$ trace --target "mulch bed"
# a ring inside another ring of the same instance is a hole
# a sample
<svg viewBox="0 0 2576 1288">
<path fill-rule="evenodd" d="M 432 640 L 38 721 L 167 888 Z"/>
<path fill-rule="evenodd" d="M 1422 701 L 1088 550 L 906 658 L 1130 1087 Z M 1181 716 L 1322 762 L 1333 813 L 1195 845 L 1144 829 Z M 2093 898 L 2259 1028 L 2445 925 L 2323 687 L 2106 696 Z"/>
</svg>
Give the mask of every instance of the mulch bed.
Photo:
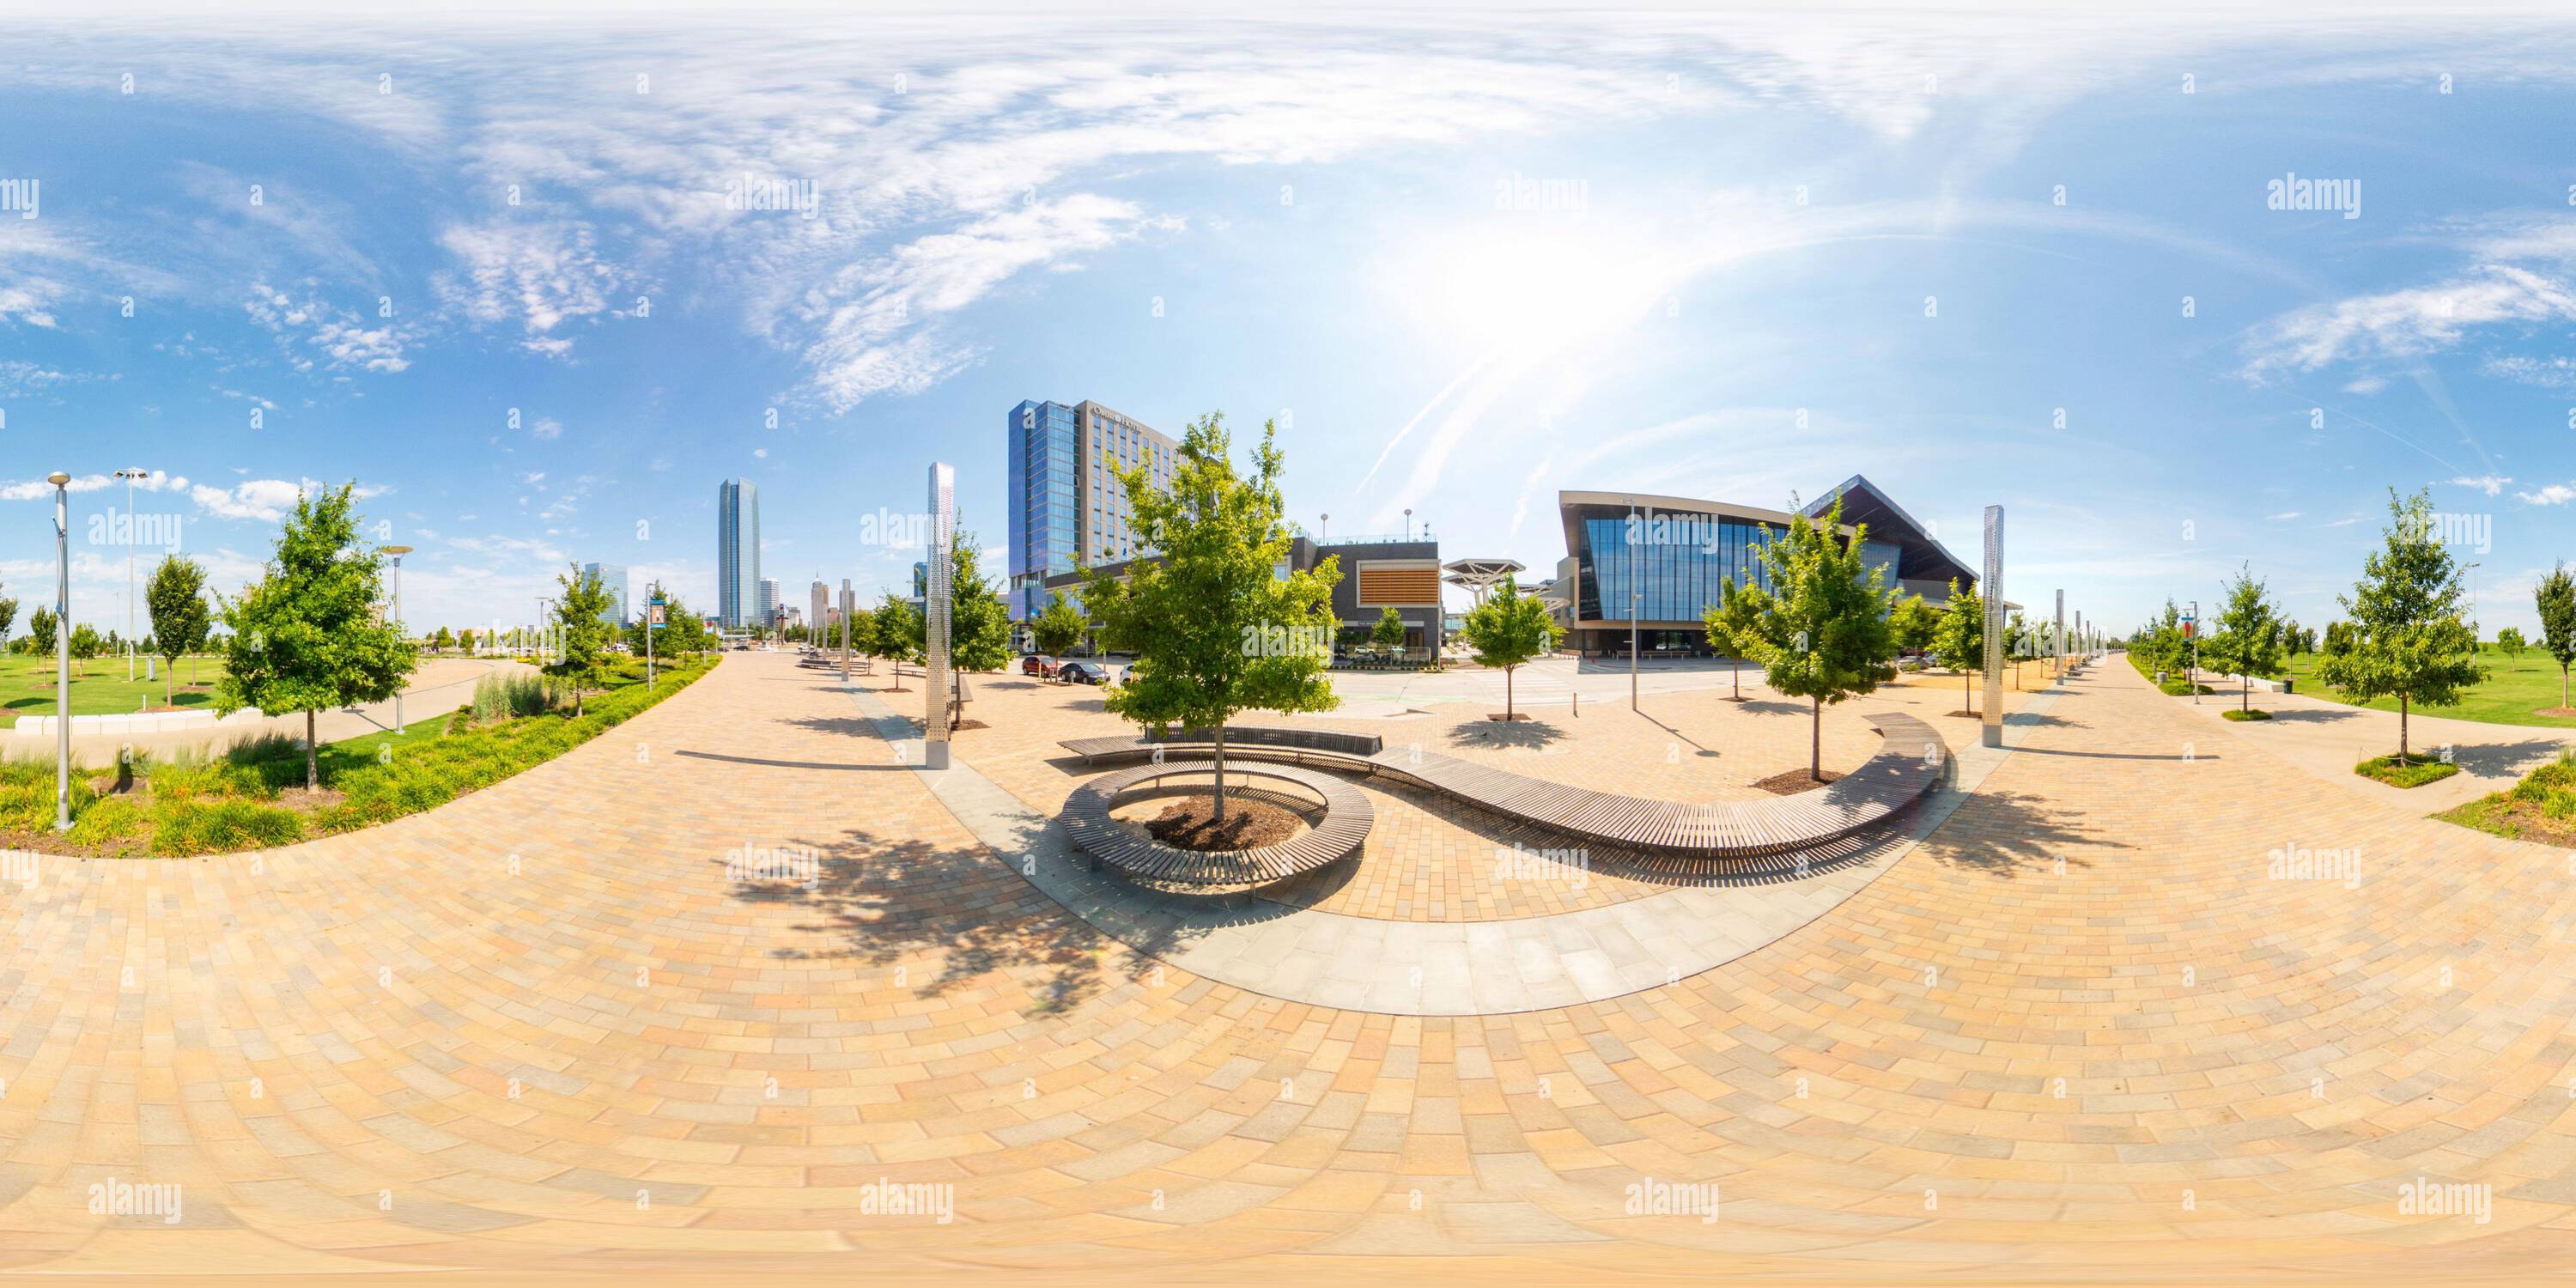
<svg viewBox="0 0 2576 1288">
<path fill-rule="evenodd" d="M 2576 718 L 2576 707 L 2558 707 L 2535 710 L 2534 714 L 2554 718 Z"/>
<path fill-rule="evenodd" d="M 1513 712 L 1507 717 L 1511 721 L 1528 721 L 1536 719 L 1531 713 Z M 1501 713 L 1489 713 L 1485 716 L 1486 720 L 1494 722 L 1506 722 L 1506 716 Z"/>
<path fill-rule="evenodd" d="M 1971 719 L 1982 719 L 1982 712 L 1961 709 L 1944 713 L 1946 716 Z"/>
<path fill-rule="evenodd" d="M 1213 796 L 1191 796 L 1168 804 L 1159 815 L 1144 824 L 1157 841 L 1176 848 L 1200 851 L 1225 851 L 1249 849 L 1286 842 L 1307 828 L 1304 820 L 1286 808 L 1266 802 L 1230 797 L 1222 824 L 1213 819 Z"/>
<path fill-rule="evenodd" d="M 1791 770 L 1756 781 L 1751 786 L 1776 795 L 1793 795 L 1816 788 L 1839 779 L 1843 775 L 1836 771 L 1824 771 L 1821 781 L 1813 777 L 1805 770 Z"/>
</svg>

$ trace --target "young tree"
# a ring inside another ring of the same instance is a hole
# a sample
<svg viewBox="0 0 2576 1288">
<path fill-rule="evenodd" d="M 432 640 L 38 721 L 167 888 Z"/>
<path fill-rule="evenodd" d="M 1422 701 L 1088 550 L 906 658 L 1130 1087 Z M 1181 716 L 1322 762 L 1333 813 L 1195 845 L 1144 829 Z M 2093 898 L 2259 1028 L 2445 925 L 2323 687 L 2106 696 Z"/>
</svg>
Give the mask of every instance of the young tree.
<svg viewBox="0 0 2576 1288">
<path fill-rule="evenodd" d="M 74 629 L 70 641 L 70 651 L 76 662 L 97 658 L 106 650 L 105 642 L 92 625 L 80 622 Z"/>
<path fill-rule="evenodd" d="M 1391 650 L 1401 647 L 1404 643 L 1406 628 L 1397 610 L 1391 605 L 1383 608 L 1380 616 L 1370 629 L 1369 637 L 1372 644 L 1382 649 Z"/>
<path fill-rule="evenodd" d="M 13 598 L 0 598 L 0 643 L 4 643 L 8 640 L 11 629 L 15 622 L 20 604 L 18 600 Z"/>
<path fill-rule="evenodd" d="M 219 715 L 254 706 L 270 712 L 302 711 L 306 716 L 307 789 L 319 789 L 316 717 L 320 709 L 391 698 L 418 662 L 393 623 L 377 621 L 371 607 L 382 597 L 382 557 L 361 542 L 351 500 L 353 484 L 318 496 L 300 495 L 263 576 L 225 606 L 222 619 L 231 632 L 217 702 Z"/>
<path fill-rule="evenodd" d="M 171 553 L 155 569 L 145 587 L 145 598 L 158 651 L 165 661 L 165 703 L 174 703 L 176 661 L 203 648 L 213 621 L 204 596 L 204 569 L 193 560 Z"/>
<path fill-rule="evenodd" d="M 1739 640 L 1735 632 L 1748 624 L 1742 620 L 1732 583 L 1720 581 L 1720 604 L 1704 607 L 1703 622 L 1705 636 L 1712 650 L 1726 655 L 1730 660 L 1731 701 L 1743 701 L 1740 682 L 1741 659 L 1748 646 Z"/>
<path fill-rule="evenodd" d="M 1037 649 L 1040 653 L 1059 656 L 1071 649 L 1084 633 L 1086 621 L 1070 604 L 1063 592 L 1057 591 L 1052 594 L 1046 607 L 1030 623 Z"/>
<path fill-rule="evenodd" d="M 30 615 L 29 624 L 34 645 L 33 652 L 39 655 L 51 655 L 56 651 L 59 620 L 49 606 L 39 606 Z"/>
<path fill-rule="evenodd" d="M 460 651 L 470 657 L 475 655 L 475 651 L 477 636 L 473 629 L 467 628 L 458 632 L 457 639 Z"/>
<path fill-rule="evenodd" d="M 1918 653 L 1932 648 L 1939 629 L 1940 613 L 1929 605 L 1923 596 L 1897 591 L 1891 597 L 1892 603 L 1888 613 L 1894 649 L 1911 653 Z"/>
<path fill-rule="evenodd" d="M 456 638 L 449 627 L 441 626 L 431 641 L 433 651 L 442 652 L 456 645 Z"/>
<path fill-rule="evenodd" d="M 1095 654 L 1127 653 L 1132 655 L 1137 649 L 1136 642 L 1116 633 L 1116 623 L 1125 620 L 1128 615 L 1120 611 L 1127 601 L 1127 585 L 1124 579 L 1099 570 L 1081 568 L 1086 582 L 1082 596 L 1092 648 Z"/>
<path fill-rule="evenodd" d="M 1504 669 L 1506 676 L 1506 724 L 1515 719 L 1513 676 L 1518 666 L 1553 651 L 1562 628 L 1554 621 L 1544 600 L 1520 597 L 1514 577 L 1506 576 L 1505 581 L 1464 617 L 1463 632 L 1480 665 Z"/>
<path fill-rule="evenodd" d="M 1821 782 L 1821 706 L 1866 694 L 1895 677 L 1890 660 L 1895 650 L 1883 565 L 1870 564 L 1864 555 L 1865 523 L 1846 541 L 1839 536 L 1842 506 L 1839 496 L 1827 514 L 1816 520 L 1794 514 L 1788 531 L 1772 541 L 1751 545 L 1768 578 L 1767 588 L 1747 572 L 1742 583 L 1725 591 L 1730 637 L 1766 669 L 1766 681 L 1775 692 L 1811 699 L 1811 779 Z"/>
<path fill-rule="evenodd" d="M 608 674 L 609 648 L 615 628 L 606 616 L 616 602 L 595 571 L 585 574 L 577 563 L 568 575 L 558 574 L 561 593 L 556 598 L 557 660 L 544 671 L 566 681 L 576 699 L 576 718 L 582 715 L 585 692 L 605 687 Z M 440 639 L 449 642 L 446 629 L 441 627 Z"/>
<path fill-rule="evenodd" d="M 2507 656 L 2509 663 L 2516 661 L 2520 652 L 2529 645 L 2519 628 L 2507 626 L 2499 631 L 2496 638 L 2497 647 Z"/>
<path fill-rule="evenodd" d="M 1007 604 L 980 572 L 978 547 L 974 534 L 960 530 L 952 533 L 950 613 L 950 666 L 957 671 L 995 671 L 1007 665 L 1010 654 L 1010 627 Z"/>
<path fill-rule="evenodd" d="M 2360 703 L 2392 695 L 2400 702 L 2399 766 L 2408 762 L 2408 721 L 2411 705 L 2446 706 L 2458 702 L 2461 689 L 2485 679 L 2486 671 L 2473 660 L 2476 640 L 2464 619 L 2459 571 L 2435 532 L 2428 489 L 2402 500 L 2390 489 L 2391 526 L 2384 531 L 2385 546 L 2366 560 L 2363 578 L 2341 602 L 2352 617 L 2348 650 L 2329 654 L 2318 669 L 2319 679 Z"/>
<path fill-rule="evenodd" d="M 2240 710 L 2250 710 L 2250 678 L 2274 678 L 2281 672 L 2281 624 L 2266 594 L 2266 585 L 2251 578 L 2249 563 L 2226 588 L 2225 603 L 2215 623 L 2217 629 L 2202 643 L 2206 656 L 2223 672 L 2233 672 L 2240 677 Z"/>
<path fill-rule="evenodd" d="M 1962 589 L 1954 577 L 1949 584 L 1947 602 L 1939 617 L 1939 626 L 1933 645 L 1935 655 L 1943 666 L 1959 672 L 1963 680 L 1963 710 L 1970 714 L 1976 714 L 1972 672 L 1982 671 L 1985 645 L 1985 614 L 1982 595 Z"/>
<path fill-rule="evenodd" d="M 894 680 L 892 691 L 901 692 L 901 666 L 903 662 L 920 660 L 924 626 L 921 615 L 913 610 L 907 601 L 888 592 L 874 614 L 874 655 L 889 660 Z"/>
<path fill-rule="evenodd" d="M 2535 594 L 2544 648 L 2562 670 L 2562 710 L 2569 706 L 2569 668 L 2576 660 L 2576 579 L 2561 561 L 2538 584 Z"/>
<path fill-rule="evenodd" d="M 1251 708 L 1289 713 L 1330 710 L 1338 703 L 1326 674 L 1334 616 L 1329 595 L 1341 577 L 1337 557 L 1315 569 L 1276 576 L 1293 540 L 1278 486 L 1283 459 L 1275 444 L 1275 424 L 1266 424 L 1248 476 L 1237 475 L 1221 413 L 1211 413 L 1188 426 L 1168 488 L 1157 487 L 1144 467 L 1121 472 L 1138 543 L 1161 552 L 1161 559 L 1132 562 L 1126 597 L 1116 607 L 1110 635 L 1137 643 L 1139 656 L 1125 681 L 1104 698 L 1105 708 L 1163 734 L 1174 724 L 1212 731 L 1216 786 L 1211 815 L 1224 818 L 1224 725 L 1237 712 Z M 1107 610 L 1092 602 L 1095 617 Z"/>
</svg>

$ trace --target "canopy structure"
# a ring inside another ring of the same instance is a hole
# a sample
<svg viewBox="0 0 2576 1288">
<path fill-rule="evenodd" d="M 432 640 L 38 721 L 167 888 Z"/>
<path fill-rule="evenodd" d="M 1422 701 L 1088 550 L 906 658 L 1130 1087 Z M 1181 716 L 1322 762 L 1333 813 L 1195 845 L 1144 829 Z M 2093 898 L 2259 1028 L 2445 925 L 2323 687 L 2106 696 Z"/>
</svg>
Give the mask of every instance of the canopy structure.
<svg viewBox="0 0 2576 1288">
<path fill-rule="evenodd" d="M 1477 603 L 1481 603 L 1495 586 L 1499 586 L 1506 578 L 1515 577 L 1527 569 L 1520 561 L 1503 558 L 1462 558 L 1443 565 L 1445 583 L 1468 589 Z"/>
</svg>

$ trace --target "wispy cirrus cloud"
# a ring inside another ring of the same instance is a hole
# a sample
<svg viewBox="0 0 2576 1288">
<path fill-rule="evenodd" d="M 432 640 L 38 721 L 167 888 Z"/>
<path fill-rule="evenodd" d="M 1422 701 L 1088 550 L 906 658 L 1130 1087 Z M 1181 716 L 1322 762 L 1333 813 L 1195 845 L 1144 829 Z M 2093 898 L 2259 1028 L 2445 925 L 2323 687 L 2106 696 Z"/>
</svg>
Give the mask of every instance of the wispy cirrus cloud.
<svg viewBox="0 0 2576 1288">
<path fill-rule="evenodd" d="M 2447 230 L 2468 261 L 2460 270 L 2429 284 L 2352 296 L 2291 311 L 2260 323 L 2247 334 L 2241 375 L 2255 384 L 2340 364 L 2411 360 L 2457 347 L 2479 332 L 2576 321 L 2576 221 L 2525 221 L 2464 225 Z M 2490 373 L 2540 383 L 2566 371 L 2566 359 L 2551 364 L 2524 357 L 2490 359 Z"/>
</svg>

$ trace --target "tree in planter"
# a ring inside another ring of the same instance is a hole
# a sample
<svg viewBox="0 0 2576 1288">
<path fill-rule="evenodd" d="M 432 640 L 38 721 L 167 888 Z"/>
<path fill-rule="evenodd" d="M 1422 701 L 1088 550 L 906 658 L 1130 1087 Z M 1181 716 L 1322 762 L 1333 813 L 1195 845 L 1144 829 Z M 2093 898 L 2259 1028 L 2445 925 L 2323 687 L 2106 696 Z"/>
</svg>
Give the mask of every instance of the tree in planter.
<svg viewBox="0 0 2576 1288">
<path fill-rule="evenodd" d="M 2509 664 L 2518 661 L 2518 656 L 2529 644 L 2517 627 L 2506 627 L 2499 630 L 2496 640 L 2498 648 L 2507 656 Z"/>
<path fill-rule="evenodd" d="M 1866 694 L 1894 678 L 1895 641 L 1883 568 L 1864 559 L 1865 524 L 1846 542 L 1839 535 L 1842 506 L 1839 496 L 1827 514 L 1816 520 L 1794 514 L 1787 533 L 1754 547 L 1769 584 L 1762 584 L 1749 572 L 1727 592 L 1730 639 L 1749 650 L 1765 670 L 1767 684 L 1778 693 L 1811 699 L 1811 779 L 1821 782 L 1821 707 Z"/>
<path fill-rule="evenodd" d="M 2329 653 L 2318 669 L 2318 678 L 2358 703 L 2394 696 L 2400 703 L 2399 769 L 2408 764 L 2408 720 L 2412 705 L 2447 706 L 2459 701 L 2460 690 L 2485 678 L 2486 671 L 2473 660 L 2476 641 L 2464 618 L 2459 571 L 2435 532 L 2428 490 L 2403 499 L 2390 489 L 2391 526 L 2384 531 L 2384 547 L 2366 560 L 2363 579 L 2340 601 L 2351 616 L 2347 650 Z"/>
<path fill-rule="evenodd" d="M 1940 626 L 1940 614 L 1920 595 L 1900 592 L 1893 595 L 1889 615 L 1894 650 L 1912 653 L 1927 651 L 1933 647 Z"/>
<path fill-rule="evenodd" d="M 1086 621 L 1070 604 L 1063 592 L 1057 591 L 1052 594 L 1046 607 L 1030 623 L 1038 652 L 1059 657 L 1070 650 L 1082 637 L 1087 627 Z"/>
<path fill-rule="evenodd" d="M 1961 674 L 1963 682 L 1963 713 L 1976 715 L 1972 672 L 1982 670 L 1985 644 L 1985 612 L 1981 594 L 1963 591 L 1955 578 L 1949 582 L 1947 602 L 1939 617 L 1939 627 L 1933 643 L 1934 654 L 1942 665 Z"/>
<path fill-rule="evenodd" d="M 901 664 L 921 660 L 925 624 L 920 613 L 914 611 L 906 601 L 889 592 L 874 613 L 874 656 L 889 660 L 894 682 L 891 691 L 901 692 Z"/>
<path fill-rule="evenodd" d="M 1341 578 L 1337 557 L 1315 569 L 1275 575 L 1293 540 L 1278 487 L 1283 458 L 1275 446 L 1275 423 L 1266 425 L 1248 476 L 1237 475 L 1221 413 L 1211 413 L 1188 426 L 1167 489 L 1155 486 L 1144 467 L 1121 472 L 1137 540 L 1163 558 L 1131 563 L 1127 592 L 1113 609 L 1086 600 L 1095 617 L 1111 614 L 1107 635 L 1137 644 L 1138 659 L 1123 683 L 1104 697 L 1105 708 L 1164 735 L 1174 725 L 1212 731 L 1216 785 L 1211 815 L 1224 819 L 1224 723 L 1240 710 L 1257 709 L 1289 713 L 1329 710 L 1338 704 L 1327 676 L 1332 590 Z"/>
<path fill-rule="evenodd" d="M 1390 654 L 1404 646 L 1406 628 L 1397 610 L 1391 605 L 1383 608 L 1380 616 L 1370 629 L 1369 637 L 1371 645 Z"/>
<path fill-rule="evenodd" d="M 980 571 L 980 558 L 974 534 L 960 530 L 951 534 L 950 665 L 956 671 L 995 671 L 1006 667 L 1010 654 L 1010 625 L 1007 604 Z"/>
<path fill-rule="evenodd" d="M 1504 719 L 1507 724 L 1516 718 L 1512 678 L 1518 666 L 1554 650 L 1562 629 L 1553 619 L 1544 600 L 1520 597 L 1515 578 L 1508 575 L 1499 587 L 1464 617 L 1464 634 L 1478 664 L 1505 670 L 1507 703 Z"/>
<path fill-rule="evenodd" d="M 165 662 L 165 704 L 175 705 L 175 669 L 177 660 L 204 648 L 213 620 L 204 596 L 204 569 L 193 560 L 171 553 L 156 567 L 147 583 L 145 597 L 157 650 Z"/>
<path fill-rule="evenodd" d="M 575 697 L 577 719 L 582 713 L 585 692 L 604 688 L 609 674 L 609 647 L 616 627 L 605 616 L 615 605 L 615 599 L 595 571 L 586 575 L 576 563 L 568 575 L 559 574 L 560 595 L 556 597 L 557 660 L 543 670 L 565 682 Z M 442 627 L 440 635 L 444 641 L 448 633 Z"/>
<path fill-rule="evenodd" d="M 382 597 L 382 556 L 361 542 L 351 504 L 352 484 L 317 497 L 299 495 L 294 514 L 285 523 L 265 575 L 224 606 L 222 619 L 231 633 L 216 701 L 219 715 L 250 707 L 273 712 L 302 711 L 306 716 L 305 746 L 308 790 L 320 788 L 315 723 L 319 709 L 392 698 L 418 662 L 395 624 L 377 620 L 372 608 Z"/>
<path fill-rule="evenodd" d="M 2251 578 L 2249 564 L 2227 588 L 2225 601 L 2215 624 L 2217 629 L 2202 643 L 2206 656 L 2222 673 L 2233 672 L 2240 677 L 2240 711 L 2250 711 L 2250 678 L 2276 678 L 2281 672 L 2280 622 L 2266 594 L 2266 585 Z"/>
<path fill-rule="evenodd" d="M 2562 670 L 2562 711 L 2569 706 L 2569 667 L 2576 662 L 2576 579 L 2561 561 L 2538 583 L 2535 594 L 2542 633 L 2542 646 Z"/>
</svg>

